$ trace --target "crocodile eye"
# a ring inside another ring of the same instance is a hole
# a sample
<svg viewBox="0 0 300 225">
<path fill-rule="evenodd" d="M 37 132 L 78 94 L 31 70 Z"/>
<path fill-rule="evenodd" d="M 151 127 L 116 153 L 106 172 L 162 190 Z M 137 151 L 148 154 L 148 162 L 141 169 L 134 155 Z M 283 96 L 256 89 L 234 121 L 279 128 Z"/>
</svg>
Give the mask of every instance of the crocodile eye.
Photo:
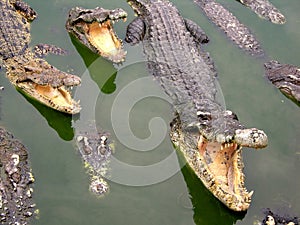
<svg viewBox="0 0 300 225">
<path fill-rule="evenodd" d="M 238 120 L 238 118 L 236 114 L 229 110 L 226 110 L 225 112 L 225 116 L 233 119 Z"/>
<path fill-rule="evenodd" d="M 197 111 L 197 117 L 202 120 L 207 121 L 212 119 L 211 113 L 207 112 Z"/>
</svg>

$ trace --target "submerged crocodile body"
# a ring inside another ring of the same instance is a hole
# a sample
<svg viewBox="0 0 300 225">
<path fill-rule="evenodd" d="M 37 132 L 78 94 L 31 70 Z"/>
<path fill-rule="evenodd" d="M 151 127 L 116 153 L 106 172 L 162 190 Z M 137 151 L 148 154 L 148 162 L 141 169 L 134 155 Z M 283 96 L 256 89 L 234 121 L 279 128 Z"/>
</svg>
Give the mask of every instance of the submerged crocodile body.
<svg viewBox="0 0 300 225">
<path fill-rule="evenodd" d="M 247 210 L 250 204 L 252 192 L 248 192 L 244 185 L 243 165 L 241 151 L 242 146 L 254 148 L 264 148 L 267 144 L 267 137 L 264 132 L 255 128 L 246 129 L 238 120 L 235 114 L 225 108 L 217 101 L 216 74 L 212 61 L 207 53 L 201 49 L 201 42 L 207 42 L 207 38 L 199 26 L 192 21 L 182 18 L 179 12 L 170 2 L 163 0 L 127 0 L 138 16 L 127 28 L 126 41 L 132 44 L 142 41 L 144 50 L 147 57 L 149 73 L 153 75 L 173 101 L 177 116 L 171 124 L 171 138 L 176 147 L 180 149 L 189 165 L 210 191 L 222 202 L 231 209 L 237 211 Z"/>
<path fill-rule="evenodd" d="M 92 123 L 85 128 L 76 129 L 76 134 L 75 141 L 76 139 L 77 148 L 86 168 L 91 180 L 89 188 L 91 192 L 98 196 L 102 196 L 109 191 L 109 184 L 105 181 L 105 177 L 108 177 L 109 164 L 113 150 L 113 145 L 109 139 L 109 135 L 107 132 L 99 131 L 94 127 L 93 128 Z"/>
<path fill-rule="evenodd" d="M 235 16 L 219 3 L 213 0 L 193 0 L 203 11 L 210 20 L 215 24 L 235 43 L 242 49 L 248 52 L 252 55 L 259 56 L 265 54 L 257 39 L 245 25 L 238 20 Z M 260 16 L 265 18 L 277 24 L 281 24 L 285 23 L 285 17 L 267 0 L 238 0 L 243 4 L 249 7 L 256 13 Z"/>
<path fill-rule="evenodd" d="M 79 77 L 60 71 L 38 56 L 29 48 L 30 36 L 30 22 L 36 18 L 36 12 L 24 2 L 20 0 L 0 0 L 0 32 L 1 36 L 0 41 L 0 56 L 6 70 L 6 74 L 11 83 L 19 90 L 30 97 L 56 110 L 72 114 L 78 113 L 80 109 L 79 103 L 73 100 L 67 88 L 78 85 L 81 81 Z"/>
<path fill-rule="evenodd" d="M 293 101 L 300 106 L 300 68 L 290 64 L 281 64 L 278 62 L 274 60 L 264 64 L 267 78 L 285 95 Z"/>
<path fill-rule="evenodd" d="M 69 33 L 74 36 L 84 45 L 94 52 L 104 57 L 113 62 L 118 63 L 124 61 L 127 52 L 123 50 L 122 42 L 117 36 L 113 29 L 113 25 L 112 23 L 121 19 L 125 21 L 127 17 L 127 13 L 123 9 L 119 9 L 109 10 L 103 8 L 97 7 L 94 9 L 86 9 L 79 7 L 75 7 L 70 10 L 68 18 L 66 24 L 66 28 Z"/>
<path fill-rule="evenodd" d="M 20 224 L 25 225 L 28 221 L 36 212 L 35 205 L 32 199 L 32 194 L 33 190 L 32 185 L 34 181 L 28 161 L 28 153 L 24 145 L 14 138 L 13 135 L 6 131 L 4 128 L 0 127 L 0 198 L 0 224 Z"/>
<path fill-rule="evenodd" d="M 276 24 L 284 24 L 286 21 L 285 16 L 273 5 L 267 0 L 237 0 L 248 7 L 259 16 L 262 18 L 264 18 Z M 194 0 L 196 1 L 198 0 Z"/>
<path fill-rule="evenodd" d="M 225 33 L 229 39 L 230 39 L 242 49 L 251 54 L 251 55 L 260 56 L 266 55 L 263 49 L 256 38 L 247 27 L 243 24 L 230 12 L 220 4 L 212 0 L 194 0 L 195 3 L 203 10 L 207 17 Z M 264 65 L 267 78 L 289 98 L 298 104 L 299 104 L 300 94 L 299 68 L 295 66 L 287 64 L 281 64 L 274 60 L 265 63 Z M 276 24 L 282 24 L 286 22 L 285 17 L 267 0 L 239 0 L 240 2 L 249 7 L 256 13 L 262 17 L 267 19 Z"/>
</svg>

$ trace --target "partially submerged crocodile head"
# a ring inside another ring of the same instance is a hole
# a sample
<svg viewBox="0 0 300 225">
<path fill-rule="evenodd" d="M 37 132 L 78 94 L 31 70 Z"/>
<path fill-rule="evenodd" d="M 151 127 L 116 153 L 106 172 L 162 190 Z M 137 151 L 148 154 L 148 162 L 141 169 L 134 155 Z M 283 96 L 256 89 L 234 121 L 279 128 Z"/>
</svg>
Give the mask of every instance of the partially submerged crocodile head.
<svg viewBox="0 0 300 225">
<path fill-rule="evenodd" d="M 266 75 L 269 80 L 285 95 L 293 101 L 299 105 L 300 105 L 300 68 L 297 67 L 293 65 L 287 64 L 281 64 L 278 62 L 274 60 L 271 61 L 264 64 Z"/>
<path fill-rule="evenodd" d="M 66 28 L 69 33 L 73 35 L 83 44 L 89 48 L 94 52 L 116 63 L 123 62 L 126 55 L 126 51 L 124 51 L 122 46 L 122 42 L 117 36 L 113 29 L 112 23 L 121 19 L 125 21 L 127 17 L 127 13 L 123 9 L 119 9 L 109 10 L 102 8 L 98 7 L 94 9 L 85 9 L 80 7 L 76 7 L 71 9 L 66 24 Z"/>
<path fill-rule="evenodd" d="M 203 127 L 200 123 L 184 128 L 178 115 L 171 124 L 171 138 L 176 147 L 180 149 L 183 153 L 189 165 L 201 180 L 206 187 L 222 202 L 228 207 L 235 211 L 245 211 L 249 208 L 253 191 L 248 192 L 244 183 L 245 177 L 243 172 L 242 147 L 261 148 L 267 146 L 267 137 L 264 132 L 255 128 L 245 129 L 241 126 L 236 117 L 229 111 L 225 111 L 228 113 L 223 117 L 226 126 L 217 131 L 213 131 L 215 126 Z"/>
<path fill-rule="evenodd" d="M 48 63 L 43 59 L 38 58 L 31 55 L 31 57 L 16 56 L 5 60 L 5 66 L 7 70 L 7 77 L 14 86 L 23 93 L 49 107 L 68 114 L 78 114 L 81 108 L 78 102 L 74 100 L 71 96 L 69 89 L 81 83 L 81 79 L 74 75 L 63 72 Z M 27 56 L 33 53 L 28 52 Z"/>
</svg>

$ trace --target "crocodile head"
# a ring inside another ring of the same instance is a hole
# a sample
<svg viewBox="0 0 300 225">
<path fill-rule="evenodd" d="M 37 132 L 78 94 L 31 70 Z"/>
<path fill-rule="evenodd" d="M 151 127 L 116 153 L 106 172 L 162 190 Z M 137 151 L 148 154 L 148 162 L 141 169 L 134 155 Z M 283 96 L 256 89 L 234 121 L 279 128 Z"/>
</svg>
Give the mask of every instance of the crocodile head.
<svg viewBox="0 0 300 225">
<path fill-rule="evenodd" d="M 264 64 L 265 69 L 267 78 L 285 95 L 289 98 L 296 103 L 300 105 L 300 68 L 297 67 L 293 65 L 287 64 L 281 64 L 278 62 L 274 60 L 271 61 Z"/>
<path fill-rule="evenodd" d="M 51 108 L 69 114 L 78 114 L 81 108 L 78 101 L 77 103 L 71 96 L 69 89 L 81 83 L 81 79 L 74 75 L 63 72 L 54 67 L 44 60 L 33 56 L 28 53 L 26 58 L 17 56 L 5 60 L 5 66 L 7 70 L 7 76 L 10 81 L 16 88 L 29 97 L 34 99 Z"/>
<path fill-rule="evenodd" d="M 253 191 L 248 192 L 244 184 L 244 180 L 242 154 L 242 146 L 257 148 L 261 148 L 267 146 L 267 137 L 264 132 L 255 128 L 249 129 L 244 129 L 239 126 L 234 126 L 239 123 L 231 116 L 227 116 L 223 118 L 227 124 L 227 128 L 219 130 L 215 133 L 198 125 L 184 128 L 178 115 L 171 124 L 171 139 L 174 144 L 183 154 L 188 164 L 210 192 L 230 209 L 236 211 L 245 211 L 249 208 Z M 229 127 L 235 127 L 238 129 L 232 129 Z M 227 131 L 232 130 L 232 132 Z"/>
<path fill-rule="evenodd" d="M 66 24 L 66 28 L 68 32 L 76 37 L 81 43 L 89 48 L 94 52 L 116 63 L 124 61 L 126 53 L 123 49 L 122 42 L 117 36 L 113 29 L 112 23 L 121 19 L 125 21 L 127 17 L 127 13 L 123 9 L 119 9 L 109 10 L 98 7 L 94 9 L 85 9 L 80 7 L 76 7 L 71 9 Z"/>
</svg>

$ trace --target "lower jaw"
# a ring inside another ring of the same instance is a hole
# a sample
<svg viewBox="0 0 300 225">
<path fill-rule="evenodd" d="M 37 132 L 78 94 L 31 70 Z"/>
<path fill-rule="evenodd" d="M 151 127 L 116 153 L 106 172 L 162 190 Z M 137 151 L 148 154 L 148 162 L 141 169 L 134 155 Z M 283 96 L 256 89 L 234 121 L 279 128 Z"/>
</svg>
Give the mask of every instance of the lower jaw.
<svg viewBox="0 0 300 225">
<path fill-rule="evenodd" d="M 88 25 L 88 30 L 86 36 L 90 43 L 97 51 L 100 55 L 114 62 L 120 62 L 124 61 L 124 60 L 126 53 L 127 52 L 122 49 L 122 43 L 118 38 L 114 32 L 113 32 L 111 23 L 109 21 L 102 24 L 95 22 L 91 24 Z"/>
<path fill-rule="evenodd" d="M 198 160 L 204 164 L 200 166 L 203 167 L 201 174 L 197 174 L 207 188 L 222 202 L 231 209 L 235 211 L 246 211 L 249 207 L 251 202 L 251 198 L 252 192 L 248 193 L 248 192 L 244 186 L 244 181 L 243 166 L 241 152 L 241 148 L 239 148 L 237 144 L 227 144 L 221 145 L 217 143 L 209 142 L 202 136 L 200 136 L 198 144 L 198 148 L 199 152 L 198 157 L 202 160 Z"/>
<path fill-rule="evenodd" d="M 64 87 L 54 88 L 53 88 L 49 86 L 44 86 L 35 84 L 32 82 L 22 82 L 15 85 L 17 89 L 18 90 L 30 98 L 41 103 L 42 104 L 47 106 L 53 109 L 64 113 L 71 114 L 75 114 L 79 113 L 81 109 L 78 103 L 79 102 L 74 101 L 69 93 Z"/>
</svg>

